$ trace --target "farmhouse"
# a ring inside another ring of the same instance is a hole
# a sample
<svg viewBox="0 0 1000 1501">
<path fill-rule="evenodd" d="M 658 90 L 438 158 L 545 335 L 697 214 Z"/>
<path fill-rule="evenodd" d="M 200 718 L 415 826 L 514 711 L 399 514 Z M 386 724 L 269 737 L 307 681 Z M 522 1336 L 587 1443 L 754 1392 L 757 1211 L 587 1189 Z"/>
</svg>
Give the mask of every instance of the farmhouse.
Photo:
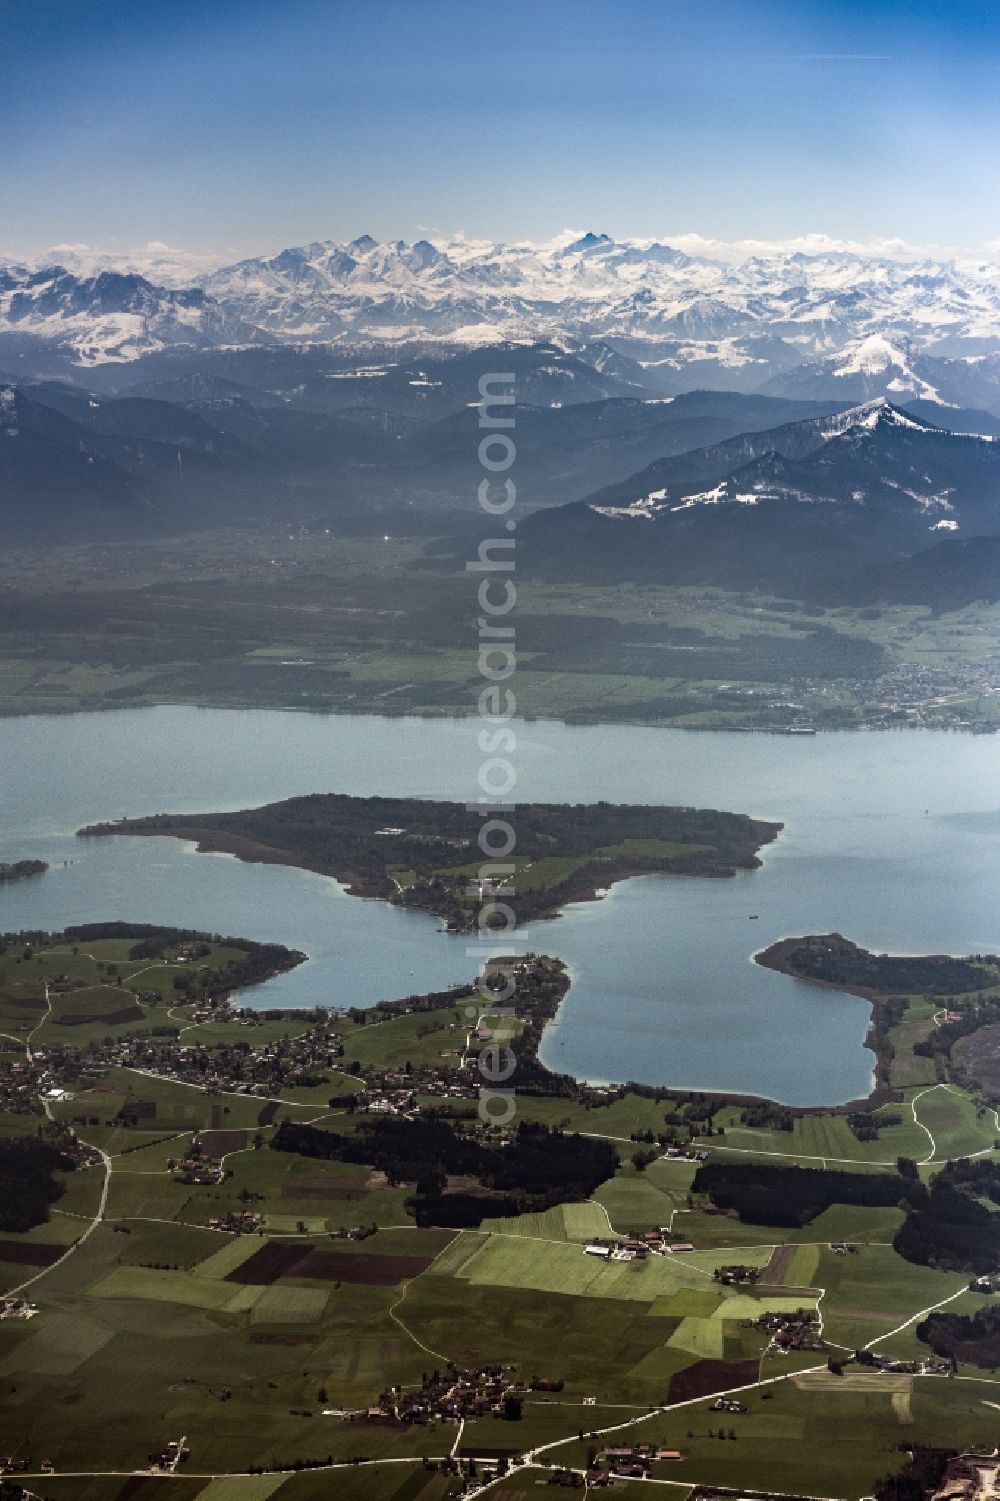
<svg viewBox="0 0 1000 1501">
<path fill-rule="evenodd" d="M 628 1476 L 636 1478 L 647 1478 L 651 1464 L 655 1461 L 679 1461 L 684 1457 L 680 1451 L 660 1447 L 645 1443 L 629 1445 L 615 1445 L 607 1447 L 598 1458 L 606 1463 L 609 1475 Z"/>
</svg>

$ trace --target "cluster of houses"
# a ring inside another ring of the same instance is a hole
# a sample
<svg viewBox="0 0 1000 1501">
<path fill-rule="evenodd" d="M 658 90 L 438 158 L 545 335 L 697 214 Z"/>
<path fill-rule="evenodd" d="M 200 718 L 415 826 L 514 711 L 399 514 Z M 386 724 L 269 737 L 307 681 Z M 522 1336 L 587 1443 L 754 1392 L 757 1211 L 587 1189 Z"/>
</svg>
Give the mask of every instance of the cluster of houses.
<svg viewBox="0 0 1000 1501">
<path fill-rule="evenodd" d="M 990 1456 L 960 1455 L 949 1462 L 944 1479 L 933 1495 L 932 1501 L 997 1501 L 1000 1496 L 1000 1455 L 996 1451 Z"/>
<path fill-rule="evenodd" d="M 208 1228 L 233 1234 L 255 1234 L 263 1231 L 265 1219 L 262 1213 L 246 1209 L 239 1211 L 231 1211 L 222 1217 L 209 1217 L 206 1222 Z"/>
<path fill-rule="evenodd" d="M 182 1439 L 168 1442 L 161 1451 L 149 1455 L 150 1468 L 157 1472 L 174 1472 L 179 1464 L 184 1462 L 189 1458 L 190 1450 L 186 1443 Z"/>
<path fill-rule="evenodd" d="M 364 1086 L 357 1096 L 353 1107 L 358 1111 L 379 1115 L 408 1115 L 418 1108 L 416 1096 L 421 1095 L 430 1096 L 436 1100 L 469 1100 L 477 1098 L 478 1092 L 476 1083 L 456 1072 L 429 1065 L 421 1065 L 406 1070 L 396 1069 L 377 1069 L 364 1073 Z"/>
<path fill-rule="evenodd" d="M 61 973 L 52 976 L 49 980 L 47 988 L 52 993 L 58 994 L 67 993 L 84 987 L 84 982 L 80 979 L 71 977 L 65 974 Z"/>
<path fill-rule="evenodd" d="M 368 1224 L 340 1228 L 329 1232 L 330 1238 L 341 1239 L 359 1242 L 364 1240 L 377 1233 L 377 1224 Z"/>
<path fill-rule="evenodd" d="M 41 1115 L 43 1111 L 42 1098 L 52 1100 L 63 1096 L 62 1082 L 56 1070 L 43 1053 L 35 1051 L 30 1058 L 26 1057 L 7 1063 L 0 1072 L 0 1111 L 14 1115 Z"/>
<path fill-rule="evenodd" d="M 636 1478 L 648 1478 L 652 1463 L 662 1461 L 679 1461 L 684 1457 L 680 1451 L 657 1446 L 647 1443 L 617 1445 L 606 1448 L 598 1455 L 598 1460 L 606 1465 L 606 1471 L 595 1470 L 587 1474 L 588 1485 L 606 1485 L 616 1476 Z"/>
<path fill-rule="evenodd" d="M 932 1356 L 919 1360 L 908 1360 L 898 1359 L 882 1354 L 864 1351 L 864 1360 L 859 1362 L 873 1371 L 888 1374 L 911 1374 L 948 1375 L 952 1368 L 950 1360 Z"/>
<path fill-rule="evenodd" d="M 244 1042 L 207 1047 L 196 1041 L 184 1045 L 172 1039 L 133 1037 L 112 1043 L 86 1059 L 88 1067 L 100 1072 L 110 1066 L 127 1066 L 206 1089 L 253 1095 L 271 1095 L 286 1087 L 317 1084 L 326 1078 L 325 1070 L 335 1065 L 342 1049 L 342 1037 L 324 1023 L 294 1038 L 284 1037 L 257 1047 Z"/>
<path fill-rule="evenodd" d="M 60 1123 L 52 1122 L 45 1128 L 47 1137 L 72 1164 L 75 1170 L 99 1164 L 101 1160 L 100 1153 L 96 1148 L 79 1140 L 71 1128 Z"/>
<path fill-rule="evenodd" d="M 406 1116 L 414 1111 L 416 1104 L 413 1089 L 393 1090 L 376 1085 L 361 1092 L 354 1107 L 357 1112 L 381 1116 Z"/>
<path fill-rule="evenodd" d="M 196 1042 L 186 1045 L 170 1037 L 132 1036 L 90 1043 L 82 1047 L 53 1044 L 9 1065 L 0 1074 L 0 1109 L 9 1113 L 40 1114 L 42 1098 L 54 1101 L 74 1098 L 113 1068 L 129 1068 L 212 1091 L 271 1096 L 288 1087 L 321 1083 L 342 1052 L 342 1036 L 327 1021 L 294 1038 L 283 1038 L 258 1047 L 244 1041 L 208 1048 Z M 210 1014 L 223 1020 L 242 1015 L 229 1008 L 225 1016 L 214 1006 Z"/>
<path fill-rule="evenodd" d="M 9 1456 L 7 1458 L 0 1460 L 0 1475 L 23 1473 L 34 1468 L 32 1458 L 23 1456 L 16 1458 Z M 44 1459 L 38 1463 L 37 1467 L 40 1471 L 51 1472 L 53 1468 L 52 1460 Z"/>
<path fill-rule="evenodd" d="M 754 1285 L 759 1281 L 761 1274 L 761 1268 L 740 1264 L 732 1264 L 718 1267 L 713 1272 L 713 1279 L 725 1286 L 733 1286 Z"/>
<path fill-rule="evenodd" d="M 421 1425 L 436 1421 L 453 1421 L 490 1415 L 512 1418 L 520 1418 L 522 1400 L 529 1387 L 522 1381 L 518 1381 L 500 1364 L 490 1364 L 470 1370 L 452 1367 L 425 1374 L 420 1390 L 414 1395 L 404 1395 L 400 1387 L 389 1388 L 382 1392 L 377 1406 L 348 1416 L 348 1420 L 390 1421 Z M 537 1381 L 533 1387 L 542 1390 L 562 1390 L 562 1381 Z"/>
<path fill-rule="evenodd" d="M 822 1350 L 826 1348 L 820 1332 L 817 1313 L 814 1309 L 805 1307 L 790 1313 L 763 1312 L 755 1321 L 741 1321 L 741 1327 L 753 1327 L 769 1334 L 772 1348 L 784 1353 L 801 1350 Z"/>
<path fill-rule="evenodd" d="M 175 1182 L 187 1185 L 216 1185 L 222 1182 L 227 1174 L 221 1160 L 193 1153 L 175 1163 L 172 1176 Z"/>
<path fill-rule="evenodd" d="M 607 1261 L 626 1262 L 646 1259 L 651 1254 L 663 1255 L 690 1252 L 695 1250 L 693 1243 L 679 1238 L 674 1239 L 668 1226 L 661 1227 L 643 1232 L 638 1236 L 608 1238 L 598 1237 L 583 1247 L 584 1254 Z"/>
<path fill-rule="evenodd" d="M 7 1320 L 26 1320 L 38 1313 L 38 1305 L 18 1296 L 0 1297 L 0 1321 Z"/>
</svg>

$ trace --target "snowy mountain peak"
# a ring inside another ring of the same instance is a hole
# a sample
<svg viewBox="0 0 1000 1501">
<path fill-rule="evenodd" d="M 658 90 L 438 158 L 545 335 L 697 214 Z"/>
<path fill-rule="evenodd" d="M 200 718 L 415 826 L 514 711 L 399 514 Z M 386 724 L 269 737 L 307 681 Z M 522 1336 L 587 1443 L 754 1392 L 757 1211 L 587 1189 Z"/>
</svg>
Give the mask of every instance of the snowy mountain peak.
<svg viewBox="0 0 1000 1501">
<path fill-rule="evenodd" d="M 716 260 L 657 239 L 619 239 L 591 230 L 570 229 L 544 243 L 431 238 L 378 240 L 366 233 L 348 241 L 313 241 L 237 262 L 186 282 L 139 276 L 127 259 L 116 267 L 103 256 L 51 252 L 38 264 L 0 263 L 0 331 L 67 343 L 87 361 L 132 359 L 169 343 L 239 342 L 264 336 L 272 341 L 401 344 L 433 341 L 465 347 L 507 341 L 523 345 L 547 339 L 580 346 L 609 341 L 619 355 L 643 363 L 657 392 L 668 395 L 700 386 L 856 402 L 879 397 L 992 408 L 1000 374 L 1000 279 L 995 268 L 975 261 L 941 262 L 824 249 L 778 253 L 757 247 L 742 260 Z M 113 327 L 108 318 L 136 320 Z"/>
<path fill-rule="evenodd" d="M 874 332 L 850 343 L 831 358 L 831 373 L 837 376 L 845 376 L 855 374 L 880 374 L 890 368 L 909 373 L 910 351 L 908 341 L 900 340 L 895 342 L 881 332 Z"/>
<path fill-rule="evenodd" d="M 614 243 L 609 235 L 603 233 L 599 234 L 589 231 L 578 239 L 565 247 L 563 254 L 567 254 L 591 251 L 603 247 L 610 246 Z"/>
<path fill-rule="evenodd" d="M 770 394 L 785 394 L 787 389 L 794 388 L 798 394 L 817 392 L 831 393 L 840 387 L 846 397 L 864 400 L 882 396 L 891 401 L 925 400 L 944 405 L 953 405 L 941 391 L 942 376 L 948 375 L 949 362 L 920 350 L 912 338 L 878 329 L 867 332 L 842 344 L 834 353 L 807 362 L 770 383 L 767 388 Z"/>
<path fill-rule="evenodd" d="M 854 434 L 871 433 L 879 430 L 904 429 L 927 433 L 939 433 L 940 429 L 912 416 L 894 405 L 885 397 L 877 397 L 823 420 L 822 427 L 824 438 Z"/>
</svg>

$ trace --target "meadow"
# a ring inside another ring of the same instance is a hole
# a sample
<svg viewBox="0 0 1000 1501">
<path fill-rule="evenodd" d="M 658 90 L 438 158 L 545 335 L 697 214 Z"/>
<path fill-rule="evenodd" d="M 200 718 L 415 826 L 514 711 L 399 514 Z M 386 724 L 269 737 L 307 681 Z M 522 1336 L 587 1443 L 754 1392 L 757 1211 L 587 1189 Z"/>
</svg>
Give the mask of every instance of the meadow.
<svg viewBox="0 0 1000 1501">
<path fill-rule="evenodd" d="M 448 714 L 469 712 L 468 655 L 465 649 L 466 576 L 420 540 L 219 532 L 186 538 L 183 550 L 170 542 L 12 554 L 0 563 L 5 592 L 4 643 L 0 658 L 0 713 L 18 714 L 179 702 L 238 707 L 300 707 L 329 712 Z M 704 728 L 749 725 L 780 729 L 799 713 L 822 727 L 914 722 L 898 700 L 922 695 L 920 721 L 997 723 L 996 699 L 988 690 L 989 657 L 1000 609 L 982 604 L 944 615 L 919 607 L 802 609 L 793 602 L 719 591 L 640 585 L 545 584 L 519 579 L 519 708 L 522 713 L 585 722 L 648 722 Z M 855 644 L 903 684 L 874 693 L 871 672 L 830 679 L 831 646 L 848 652 Z M 652 625 L 658 634 L 692 633 L 700 648 L 696 659 L 635 649 L 635 631 Z M 790 712 L 781 687 L 792 678 L 800 711 Z M 914 667 L 927 675 L 924 688 L 911 680 Z M 835 635 L 811 636 L 819 626 Z"/>
<path fill-rule="evenodd" d="M 947 1301 L 955 1313 L 980 1307 L 965 1275 L 906 1262 L 891 1247 L 903 1210 L 835 1203 L 800 1228 L 743 1223 L 691 1194 L 695 1163 L 648 1153 L 648 1134 L 668 1130 L 723 1160 L 825 1164 L 864 1174 L 908 1156 L 928 1180 L 948 1154 L 995 1155 L 995 1113 L 956 1081 L 916 1079 L 900 1088 L 875 1141 L 860 1140 L 843 1113 L 797 1114 L 788 1131 L 745 1123 L 742 1104 L 626 1093 L 600 1099 L 524 1095 L 524 1118 L 610 1137 L 620 1164 L 588 1201 L 484 1221 L 472 1230 L 417 1229 L 406 1207 L 413 1185 L 391 1185 L 367 1166 L 270 1151 L 268 1141 L 283 1118 L 354 1128 L 360 1118 L 329 1104 L 354 1078 L 335 1070 L 321 1086 L 289 1090 L 275 1110 L 256 1096 L 213 1092 L 120 1067 L 79 1080 L 51 1112 L 109 1154 L 107 1204 L 96 1224 L 105 1167 L 68 1173 L 47 1221 L 0 1244 L 1 1285 L 14 1288 L 30 1276 L 37 1317 L 0 1323 L 0 1451 L 85 1474 L 47 1477 L 40 1492 L 54 1501 L 119 1501 L 168 1485 L 178 1501 L 281 1496 L 284 1501 L 447 1501 L 459 1482 L 423 1466 L 423 1457 L 447 1455 L 459 1435 L 447 1421 L 420 1427 L 343 1420 L 338 1410 L 365 1411 L 388 1380 L 411 1387 L 430 1369 L 500 1361 L 525 1382 L 563 1383 L 559 1392 L 528 1390 L 519 1422 L 488 1414 L 465 1422 L 460 1452 L 516 1455 L 541 1444 L 545 1463 L 582 1463 L 599 1429 L 635 1418 L 629 1438 L 653 1437 L 684 1455 L 653 1470 L 681 1496 L 696 1482 L 859 1498 L 899 1462 L 898 1442 L 985 1444 L 996 1433 L 989 1375 L 961 1365 L 955 1379 L 921 1375 L 880 1378 L 850 1363 L 839 1378 L 826 1365 L 865 1346 L 906 1361 L 928 1354 L 914 1332 L 922 1312 Z M 452 1004 L 346 1027 L 345 1060 L 379 1068 L 439 1061 L 466 1039 Z M 115 993 L 139 982 L 123 945 L 83 953 L 7 954 L 3 988 L 23 1041 L 47 1014 L 32 1006 L 52 974 L 69 973 Z M 608 1263 L 584 1252 L 594 1240 L 664 1225 L 693 1244 L 693 1251 Z M 229 1132 L 224 1181 L 206 1186 L 176 1182 L 171 1164 L 201 1132 Z M 759 1319 L 812 1309 L 827 1348 L 780 1354 Z M 127 1480 L 166 1441 L 185 1434 L 192 1456 L 176 1480 Z M 190 1008 L 171 1004 L 173 963 L 149 969 L 143 1026 L 168 1004 L 181 1026 L 192 1026 Z M 912 1048 L 930 1019 L 918 997 L 896 1030 L 896 1065 L 918 1072 Z M 257 1233 L 233 1236 L 207 1224 L 250 1206 L 263 1220 Z M 544 1470 L 505 1479 L 494 1492 L 505 1501 L 534 1492 Z M 742 1387 L 747 1413 L 714 1414 L 712 1392 Z M 755 1269 L 759 1279 L 729 1287 L 715 1274 L 734 1263 Z M 237 1029 L 212 1022 L 210 1046 L 224 1045 Z M 0 1116 L 3 1134 L 24 1132 L 25 1116 Z M 319 1460 L 344 1468 L 292 1471 L 294 1464 Z M 342 1230 L 375 1227 L 365 1240 L 342 1239 Z M 265 1022 L 271 1040 L 296 1024 Z M 242 1476 L 251 1465 L 288 1473 Z"/>
</svg>

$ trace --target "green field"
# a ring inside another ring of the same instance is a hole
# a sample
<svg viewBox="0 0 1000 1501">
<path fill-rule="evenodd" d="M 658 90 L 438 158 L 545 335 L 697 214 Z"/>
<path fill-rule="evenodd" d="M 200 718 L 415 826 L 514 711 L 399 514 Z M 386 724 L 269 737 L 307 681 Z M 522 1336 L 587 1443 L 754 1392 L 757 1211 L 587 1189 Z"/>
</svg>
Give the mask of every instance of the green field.
<svg viewBox="0 0 1000 1501">
<path fill-rule="evenodd" d="M 17 714 L 183 702 L 228 707 L 286 707 L 290 701 L 320 711 L 439 714 L 468 713 L 468 652 L 457 647 L 467 609 L 466 577 L 415 540 L 284 535 L 210 532 L 185 538 L 182 563 L 172 542 L 94 549 L 70 547 L 39 554 L 16 553 L 0 563 L 0 578 L 10 595 L 0 667 L 0 712 Z M 595 722 L 636 721 L 713 728 L 725 725 L 783 726 L 794 715 L 780 707 L 790 670 L 781 653 L 797 645 L 794 692 L 805 716 L 817 725 L 996 723 L 996 700 L 974 677 L 988 660 L 1000 617 L 997 606 L 975 605 L 944 615 L 913 606 L 888 606 L 876 612 L 843 607 L 804 614 L 786 602 L 674 586 L 557 584 L 521 579 L 518 610 L 533 627 L 519 662 L 519 708 L 527 715 Z M 808 635 L 818 627 L 871 643 L 896 694 L 865 680 L 823 681 L 828 640 Z M 700 650 L 664 669 L 663 653 L 630 651 L 631 633 L 654 619 L 659 630 L 694 632 Z M 918 700 L 909 714 L 897 704 L 901 691 Z M 117 623 L 111 650 L 104 624 L 109 617 Z M 280 663 L 310 663 L 296 671 Z"/>
<path fill-rule="evenodd" d="M 583 1242 L 609 1233 L 607 1216 L 599 1204 L 582 1203 L 560 1205 L 540 1213 L 529 1214 L 507 1219 L 483 1219 L 482 1231 L 501 1235 L 578 1242 Z"/>
<path fill-rule="evenodd" d="M 833 1204 L 801 1228 L 745 1224 L 690 1197 L 695 1164 L 658 1157 L 639 1171 L 633 1134 L 691 1131 L 719 1161 L 827 1163 L 865 1174 L 903 1154 L 923 1161 L 926 1181 L 946 1157 L 991 1150 L 996 1117 L 958 1084 L 927 1088 L 910 1053 L 915 1078 L 882 1111 L 903 1116 L 872 1142 L 859 1141 L 843 1114 L 796 1116 L 789 1132 L 743 1125 L 739 1103 L 721 1105 L 706 1128 L 698 1100 L 627 1095 L 609 1102 L 525 1094 L 522 1117 L 612 1138 L 621 1163 L 587 1202 L 561 1204 L 461 1231 L 417 1229 L 406 1207 L 413 1184 L 390 1185 L 367 1165 L 269 1151 L 257 1096 L 214 1094 L 119 1067 L 80 1081 L 53 1113 L 112 1154 L 105 1221 L 81 1241 L 98 1209 L 105 1165 L 58 1175 L 66 1188 L 44 1223 L 12 1239 L 24 1258 L 0 1263 L 5 1286 L 31 1281 L 40 1312 L 27 1322 L 0 1321 L 0 1453 L 51 1457 L 59 1470 L 131 1472 L 170 1437 L 185 1434 L 193 1452 L 187 1473 L 173 1481 L 137 1481 L 129 1497 L 276 1497 L 291 1501 L 451 1501 L 461 1482 L 422 1468 L 419 1457 L 449 1452 L 455 1425 L 376 1426 L 324 1415 L 324 1409 L 366 1409 L 389 1381 L 411 1390 L 428 1369 L 500 1362 L 526 1381 L 562 1382 L 559 1391 L 529 1391 L 520 1423 L 486 1415 L 467 1420 L 462 1444 L 519 1453 L 533 1444 L 558 1443 L 545 1457 L 582 1463 L 587 1451 L 576 1435 L 639 1417 L 630 1437 L 652 1436 L 685 1458 L 653 1469 L 680 1496 L 693 1484 L 796 1491 L 853 1501 L 902 1460 L 898 1442 L 988 1443 L 995 1434 L 995 1379 L 962 1366 L 956 1380 L 917 1377 L 880 1388 L 851 1365 L 842 1380 L 827 1372 L 826 1357 L 865 1347 L 910 1360 L 928 1353 L 914 1333 L 919 1316 L 957 1293 L 950 1311 L 969 1313 L 982 1306 L 962 1275 L 904 1262 L 890 1247 L 903 1211 Z M 450 1007 L 347 1027 L 347 1054 L 373 1066 L 440 1061 L 465 1041 L 465 1020 Z M 225 1182 L 200 1187 L 174 1182 L 169 1163 L 206 1127 L 248 1129 L 247 1147 L 229 1154 Z M 592 1240 L 669 1224 L 695 1251 L 610 1264 L 583 1252 Z M 829 1350 L 778 1354 L 755 1323 L 764 1312 L 787 1314 L 817 1305 Z M 22 1038 L 39 1023 L 37 958 L 7 953 L 8 1016 Z M 720 1380 L 746 1385 L 747 1414 L 714 1415 L 707 1397 L 675 1405 L 700 1362 L 722 1362 Z M 315 1088 L 289 1090 L 276 1117 L 329 1118 L 328 1095 L 356 1082 L 342 1073 Z M 98 1479 L 63 1477 L 40 1486 L 50 1501 L 111 1501 Z M 206 1221 L 250 1205 L 263 1217 L 263 1232 L 238 1236 L 207 1229 Z M 928 1022 L 926 1003 L 915 999 L 897 1035 L 896 1068 Z M 760 1285 L 723 1286 L 712 1273 L 732 1261 L 771 1271 Z M 67 953 L 40 956 L 53 973 L 86 972 L 96 959 Z M 229 1281 L 261 1250 L 278 1257 L 256 1282 Z M 538 1489 L 522 1475 L 488 1493 L 509 1501 Z M 344 1468 L 290 1473 L 296 1461 L 328 1457 Z M 289 1474 L 229 1475 L 251 1463 L 287 1467 Z M 311 1244 L 324 1259 L 297 1277 L 296 1258 Z M 127 944 L 101 951 L 127 980 Z M 5 1116 L 0 1132 L 19 1135 L 35 1117 Z M 379 1225 L 365 1240 L 338 1238 L 339 1228 Z M 46 1248 L 73 1248 L 65 1261 L 45 1271 Z M 231 1040 L 232 1028 L 213 1023 L 213 1046 Z M 121 991 L 108 968 L 95 992 Z M 172 985 L 169 969 L 157 965 L 149 983 Z M 362 1117 L 342 1114 L 335 1129 L 353 1131 Z M 353 1464 L 359 1458 L 406 1460 L 398 1466 Z M 792 1376 L 815 1366 L 819 1373 L 796 1386 Z M 833 1241 L 849 1241 L 857 1250 L 836 1254 Z M 142 1103 L 138 1126 L 123 1122 Z"/>
<path fill-rule="evenodd" d="M 934 1158 L 939 1161 L 973 1154 L 992 1148 L 997 1138 L 997 1128 L 993 1113 L 951 1087 L 939 1086 L 919 1095 L 914 1105 L 918 1120 L 934 1138 Z M 930 1144 L 925 1135 L 925 1149 L 920 1158 L 930 1155 Z"/>
</svg>

